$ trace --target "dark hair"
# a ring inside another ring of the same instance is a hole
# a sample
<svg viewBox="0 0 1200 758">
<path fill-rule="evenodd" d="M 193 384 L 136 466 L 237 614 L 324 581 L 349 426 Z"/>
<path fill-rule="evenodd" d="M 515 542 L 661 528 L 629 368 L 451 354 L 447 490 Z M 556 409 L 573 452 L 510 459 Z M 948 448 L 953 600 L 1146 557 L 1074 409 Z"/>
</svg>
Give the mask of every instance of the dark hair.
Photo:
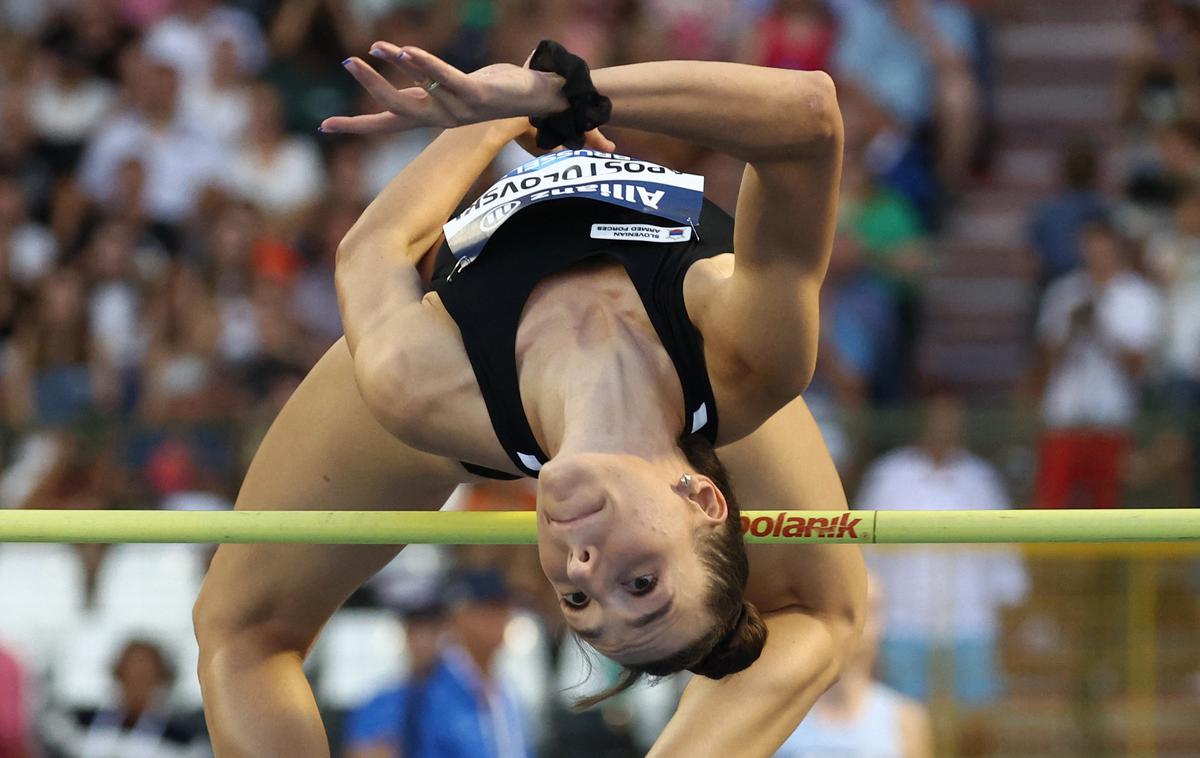
<svg viewBox="0 0 1200 758">
<path fill-rule="evenodd" d="M 113 677 L 119 677 L 132 656 L 140 652 L 149 653 L 154 660 L 159 673 L 159 681 L 166 685 L 174 682 L 175 674 L 174 666 L 160 645 L 149 639 L 136 637 L 127 641 L 118 654 L 111 667 L 111 673 Z"/>
<path fill-rule="evenodd" d="M 755 606 L 745 601 L 743 595 L 749 573 L 749 565 L 741 532 L 740 513 L 727 471 L 719 459 L 711 442 L 699 434 L 682 436 L 677 443 L 695 472 L 710 478 L 725 498 L 728 506 L 727 519 L 721 528 L 701 539 L 697 552 L 710 577 L 706 605 L 719 621 L 698 639 L 675 653 L 656 661 L 626 666 L 621 678 L 612 686 L 598 694 L 578 699 L 574 708 L 583 709 L 603 701 L 629 688 L 645 675 L 662 677 L 684 670 L 715 680 L 749 667 L 760 655 L 766 641 L 767 629 Z"/>
<path fill-rule="evenodd" d="M 1188 143 L 1191 147 L 1195 148 L 1200 147 L 1200 120 L 1187 118 L 1184 118 L 1173 121 L 1165 127 L 1165 131 L 1173 133 Z"/>
<path fill-rule="evenodd" d="M 1099 158 L 1096 146 L 1092 142 L 1085 140 L 1078 140 L 1068 144 L 1061 157 L 1061 169 L 1063 180 L 1068 188 L 1074 190 L 1084 190 L 1093 188 L 1097 181 L 1099 170 Z"/>
</svg>

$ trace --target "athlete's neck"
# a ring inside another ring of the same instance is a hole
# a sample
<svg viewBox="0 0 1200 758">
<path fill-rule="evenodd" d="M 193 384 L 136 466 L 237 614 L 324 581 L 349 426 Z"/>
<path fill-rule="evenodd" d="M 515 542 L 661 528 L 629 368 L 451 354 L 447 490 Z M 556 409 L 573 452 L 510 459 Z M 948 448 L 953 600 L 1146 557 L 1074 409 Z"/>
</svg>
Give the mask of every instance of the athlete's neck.
<svg viewBox="0 0 1200 758">
<path fill-rule="evenodd" d="M 617 453 L 633 455 L 649 460 L 678 456 L 677 440 L 681 401 L 674 400 L 644 373 L 632 372 L 618 362 L 615 366 L 594 365 L 591 372 L 581 372 L 575 377 L 565 377 L 562 414 L 558 434 L 548 439 L 550 457 L 582 453 Z"/>
<path fill-rule="evenodd" d="M 653 334 L 644 335 L 620 317 L 600 313 L 576 333 L 576 339 L 559 343 L 552 354 L 541 354 L 544 393 L 530 415 L 531 424 L 550 457 L 588 452 L 632 454 L 649 460 L 679 455 L 676 441 L 681 429 L 682 395 L 673 366 Z"/>
</svg>

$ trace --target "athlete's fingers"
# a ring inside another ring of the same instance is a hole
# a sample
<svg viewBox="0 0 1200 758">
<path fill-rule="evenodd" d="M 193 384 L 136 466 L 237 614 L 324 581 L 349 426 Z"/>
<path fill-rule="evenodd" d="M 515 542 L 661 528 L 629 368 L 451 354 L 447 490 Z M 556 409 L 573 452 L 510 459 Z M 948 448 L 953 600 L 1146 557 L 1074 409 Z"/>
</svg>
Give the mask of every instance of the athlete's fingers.
<svg viewBox="0 0 1200 758">
<path fill-rule="evenodd" d="M 355 116 L 338 116 L 326 118 L 320 125 L 320 130 L 327 133 L 368 134 L 380 134 L 401 131 L 416 126 L 409 120 L 389 111 Z"/>
<path fill-rule="evenodd" d="M 379 104 L 390 108 L 397 97 L 398 90 L 372 67 L 358 57 L 351 57 L 342 62 L 346 69 L 367 91 Z"/>
<path fill-rule="evenodd" d="M 437 57 L 418 47 L 408 46 L 401 48 L 399 60 L 406 65 L 411 65 L 415 71 L 421 72 L 427 80 L 435 81 L 448 92 L 458 96 L 468 103 L 476 93 L 476 87 L 468 75 Z"/>
<path fill-rule="evenodd" d="M 432 125 L 447 127 L 458 125 L 457 119 L 446 111 L 445 107 L 438 107 L 434 100 L 421 88 L 409 88 L 398 90 L 371 66 L 357 57 L 352 57 L 343 62 L 346 68 L 376 101 L 398 116 L 410 118 L 412 122 L 407 128 Z"/>
<path fill-rule="evenodd" d="M 613 152 L 617 149 L 614 142 L 606 137 L 599 129 L 593 129 L 585 134 L 585 147 L 605 152 Z"/>
<path fill-rule="evenodd" d="M 402 49 L 398 46 L 388 42 L 378 41 L 373 44 L 369 51 L 369 55 L 389 62 L 399 70 L 409 79 L 418 85 L 427 79 L 420 70 L 415 68 L 410 61 L 406 63 Z"/>
<path fill-rule="evenodd" d="M 469 114 L 468 110 L 455 94 L 440 81 L 428 75 L 426 71 L 414 64 L 409 54 L 403 49 L 390 43 L 378 42 L 371 46 L 370 55 L 388 61 L 394 65 L 426 92 L 431 99 L 431 103 L 440 109 L 440 114 L 447 123 L 462 123 Z M 427 88 L 431 81 L 436 81 L 438 86 Z"/>
</svg>

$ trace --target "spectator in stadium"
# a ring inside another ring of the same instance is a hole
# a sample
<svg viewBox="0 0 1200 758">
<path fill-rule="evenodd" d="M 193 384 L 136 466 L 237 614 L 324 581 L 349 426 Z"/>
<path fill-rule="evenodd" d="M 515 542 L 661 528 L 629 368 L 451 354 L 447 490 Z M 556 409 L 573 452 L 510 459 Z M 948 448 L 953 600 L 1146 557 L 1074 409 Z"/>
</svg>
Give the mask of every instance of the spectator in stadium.
<svg viewBox="0 0 1200 758">
<path fill-rule="evenodd" d="M 1134 487 L 1138 480 L 1174 482 L 1177 501 L 1189 505 L 1194 502 L 1196 464 L 1200 463 L 1200 421 L 1196 413 L 1200 405 L 1200 184 L 1193 183 L 1184 187 L 1174 200 L 1171 226 L 1148 239 L 1145 261 L 1148 271 L 1163 292 L 1165 311 L 1165 335 L 1156 373 L 1169 415 L 1167 426 L 1146 449 L 1131 457 L 1129 476 Z"/>
<path fill-rule="evenodd" d="M 111 669 L 116 686 L 116 699 L 96 709 L 80 709 L 66 713 L 53 711 L 47 715 L 42 731 L 42 737 L 53 758 L 202 758 L 211 754 L 207 741 L 188 719 L 172 712 L 164 704 L 164 697 L 174 677 L 172 666 L 162 648 L 150 641 L 135 639 L 126 642 Z"/>
<path fill-rule="evenodd" d="M 29 92 L 27 106 L 31 125 L 38 137 L 38 150 L 57 175 L 74 171 L 88 137 L 108 115 L 115 102 L 114 85 L 92 72 L 83 51 L 70 47 L 68 38 L 50 39 L 38 60 L 35 77 Z"/>
<path fill-rule="evenodd" d="M 158 423 L 211 419 L 230 409 L 230 395 L 216 364 L 221 326 L 219 308 L 210 286 L 192 266 L 177 262 L 147 301 L 147 322 L 151 330 L 141 384 L 140 413 L 147 422 Z"/>
<path fill-rule="evenodd" d="M 18 659 L 0 644 L 0 756 L 7 758 L 32 758 L 33 754 L 30 741 L 31 727 L 27 709 L 30 699 L 25 673 Z"/>
<path fill-rule="evenodd" d="M 873 553 L 867 560 L 876 576 L 886 577 L 888 591 L 883 594 L 884 633 L 880 664 L 883 681 L 910 697 L 926 701 L 934 694 L 930 672 L 935 660 L 948 657 L 953 659 L 953 690 L 951 694 L 963 709 L 980 709 L 992 704 L 1002 688 L 997 660 L 1001 608 L 1019 602 L 1026 594 L 1028 581 L 1018 553 L 1007 549 L 981 550 L 974 546 L 906 546 Z M 964 402 L 951 395 L 937 395 L 925 403 L 921 435 L 914 445 L 894 450 L 873 463 L 865 475 L 855 508 L 882 510 L 991 510 L 1011 507 L 995 468 L 966 449 L 963 426 Z"/>
<path fill-rule="evenodd" d="M 864 266 L 862 245 L 857 238 L 843 231 L 836 238 L 821 298 L 821 351 L 814 390 L 829 394 L 843 408 L 861 408 L 868 404 L 893 402 L 898 399 L 902 390 L 902 377 L 896 369 L 899 358 L 898 346 L 900 338 L 898 308 L 893 292 Z"/>
<path fill-rule="evenodd" d="M 1126 121 L 1160 123 L 1181 117 L 1200 118 L 1200 21 L 1200 8 L 1185 0 L 1142 0 L 1135 45 L 1123 61 L 1118 80 L 1119 115 Z"/>
<path fill-rule="evenodd" d="M 314 204 L 321 195 L 325 184 L 324 169 L 315 142 L 310 138 L 287 134 L 284 127 L 283 107 L 278 93 L 270 85 L 256 85 L 251 91 L 251 110 L 241 149 L 236 152 L 229 167 L 229 183 L 235 195 L 256 205 L 263 213 L 272 229 L 285 229 L 293 225 L 297 217 Z"/>
<path fill-rule="evenodd" d="M 515 697 L 493 673 L 496 654 L 501 647 L 510 611 L 507 588 L 500 573 L 476 570 L 460 574 L 452 580 L 446 597 L 449 610 L 448 630 L 443 640 L 436 642 L 441 621 L 425 612 L 409 620 L 408 639 L 416 645 L 409 680 L 398 687 L 384 691 L 350 715 L 344 738 L 348 758 L 529 758 L 533 753 Z"/>
<path fill-rule="evenodd" d="M 175 68 L 182 80 L 184 87 L 190 89 L 194 82 L 202 83 L 210 80 L 215 49 L 225 40 L 232 41 L 238 66 L 245 74 L 254 74 L 262 70 L 267 62 L 268 48 L 259 25 L 252 15 L 235 4 L 214 0 L 175 0 L 171 4 L 172 12 L 147 29 L 144 41 L 145 48 L 153 57 Z"/>
<path fill-rule="evenodd" d="M 1036 328 L 1043 378 L 1042 419 L 1045 427 L 1039 446 L 1034 506 L 1046 508 L 1082 507 L 1117 508 L 1122 490 L 1121 471 L 1130 442 L 1130 429 L 1138 407 L 1139 382 L 1162 337 L 1162 302 L 1155 288 L 1132 269 L 1126 241 L 1108 221 L 1092 221 L 1084 228 L 1081 243 L 1084 268 L 1060 278 L 1044 294 Z"/>
<path fill-rule="evenodd" d="M 110 365 L 106 364 L 96 345 L 85 298 L 84 279 L 74 267 L 58 267 L 41 279 L 29 312 L 18 321 L 4 358 L 4 388 L 9 420 L 20 423 L 32 421 L 43 424 L 78 422 L 98 408 L 108 408 L 115 397 L 117 384 Z"/>
<path fill-rule="evenodd" d="M 1054 280 L 1076 269 L 1081 263 L 1080 236 L 1087 222 L 1107 216 L 1109 205 L 1099 189 L 1099 156 L 1095 144 L 1081 140 L 1066 144 L 1059 157 L 1060 187 L 1054 196 L 1041 201 L 1031 210 L 1028 234 L 1037 269 L 1037 281 L 1036 292 L 1039 297 Z"/>
<path fill-rule="evenodd" d="M 1132 205 L 1123 220 L 1133 233 L 1143 236 L 1159 231 L 1170 223 L 1170 206 L 1178 193 L 1189 185 L 1200 181 L 1200 119 L 1175 121 L 1156 128 L 1151 142 L 1145 145 L 1146 153 L 1136 160 L 1128 178 L 1126 190 Z"/>
<path fill-rule="evenodd" d="M 1200 402 L 1200 184 L 1191 184 L 1182 190 L 1174 201 L 1173 223 L 1169 229 L 1152 237 L 1147 244 L 1146 261 L 1148 269 L 1164 292 L 1166 310 L 1166 338 L 1164 344 L 1163 367 L 1170 392 L 1178 397 L 1178 409 L 1195 408 Z"/>
<path fill-rule="evenodd" d="M 830 0 L 839 30 L 834 56 L 834 71 L 851 85 L 863 89 L 890 113 L 904 132 L 914 133 L 935 125 L 935 161 L 940 176 L 954 189 L 961 182 L 979 133 L 980 111 L 978 86 L 972 70 L 979 54 L 972 15 L 963 5 L 953 0 L 866 0 Z"/>
<path fill-rule="evenodd" d="M 844 161 L 839 217 L 862 249 L 864 264 L 876 281 L 887 288 L 896 307 L 889 317 L 896 325 L 895 365 L 884 368 L 886 387 L 876 386 L 875 400 L 882 402 L 893 402 L 904 398 L 913 372 L 922 319 L 923 283 L 933 264 L 918 210 L 902 193 L 890 187 L 871 173 L 861 160 L 851 156 Z"/>
<path fill-rule="evenodd" d="M 799 70 L 827 70 L 836 37 L 836 28 L 831 14 L 824 0 L 780 0 L 759 22 L 753 33 L 746 35 L 746 49 L 741 57 L 747 62 L 758 65 Z"/>
<path fill-rule="evenodd" d="M 934 751 L 932 728 L 928 711 L 925 706 L 873 678 L 873 671 L 885 623 L 881 589 L 876 574 L 868 577 L 868 611 L 859 644 L 840 680 L 822 695 L 805 719 L 775 754 L 775 758 L 827 758 L 831 756 L 855 756 L 875 758 L 932 758 Z"/>
<path fill-rule="evenodd" d="M 379 693 L 348 715 L 343 736 L 343 748 L 346 758 L 402 758 L 410 754 L 404 752 L 406 739 L 411 737 L 406 733 L 419 725 L 416 719 L 420 714 L 406 707 L 416 689 L 427 685 L 430 677 L 438 663 L 442 637 L 447 630 L 446 607 L 435 598 L 402 610 L 407 668 L 405 683 Z"/>
<path fill-rule="evenodd" d="M 138 20 L 132 3 L 126 2 L 87 1 L 70 3 L 45 3 L 54 15 L 48 21 L 41 34 L 42 43 L 60 50 L 69 50 L 93 73 L 112 83 L 118 81 L 119 59 L 122 53 L 138 35 L 134 26 Z"/>
<path fill-rule="evenodd" d="M 738 0 L 642 0 L 640 17 L 657 40 L 658 51 L 651 59 L 731 60 L 736 56 L 744 31 L 747 14 L 738 12 Z"/>
<path fill-rule="evenodd" d="M 134 225 L 114 218 L 95 227 L 81 255 L 87 282 L 89 320 L 93 327 L 97 349 L 103 361 L 125 376 L 136 370 L 144 349 L 141 316 L 141 293 L 134 258 L 138 246 Z"/>
<path fill-rule="evenodd" d="M 124 83 L 133 98 L 132 107 L 118 113 L 94 134 L 83 156 L 79 172 L 82 185 L 93 200 L 103 205 L 113 200 L 120 167 L 133 157 L 139 160 L 145 173 L 142 203 L 151 220 L 169 228 L 180 225 L 194 209 L 205 188 L 216 183 L 224 171 L 227 158 L 218 141 L 204 134 L 182 117 L 178 107 L 179 97 L 178 74 L 172 66 L 144 53 L 131 58 Z"/>
<path fill-rule="evenodd" d="M 13 286 L 28 290 L 36 287 L 39 281 L 56 262 L 59 254 L 58 245 L 51 232 L 44 226 L 31 218 L 24 188 L 19 177 L 11 173 L 0 173 L 0 249 L 4 250 L 5 277 Z"/>
<path fill-rule="evenodd" d="M 302 247 L 307 261 L 297 278 L 292 294 L 291 311 L 316 350 L 322 351 L 342 336 L 342 327 L 333 275 L 337 246 L 361 213 L 363 207 L 356 202 L 344 200 L 323 205 L 319 213 L 315 214 L 315 228 Z M 347 197 L 336 192 L 335 197 Z"/>
<path fill-rule="evenodd" d="M 226 36 L 215 40 L 208 78 L 200 80 L 190 79 L 189 88 L 183 92 L 182 106 L 187 119 L 228 149 L 235 149 L 247 132 L 251 121 L 254 93 L 252 85 L 238 64 L 236 43 L 232 37 Z"/>
</svg>

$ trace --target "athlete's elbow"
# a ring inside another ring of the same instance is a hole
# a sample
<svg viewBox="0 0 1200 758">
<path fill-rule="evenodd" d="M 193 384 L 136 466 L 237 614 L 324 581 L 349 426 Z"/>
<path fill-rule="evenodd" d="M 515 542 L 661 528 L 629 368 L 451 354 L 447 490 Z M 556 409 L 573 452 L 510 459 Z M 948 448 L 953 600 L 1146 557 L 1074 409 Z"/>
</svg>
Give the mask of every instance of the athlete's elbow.
<svg viewBox="0 0 1200 758">
<path fill-rule="evenodd" d="M 802 337 L 789 345 L 785 351 L 776 351 L 772 354 L 764 354 L 764 359 L 758 363 L 760 379 L 771 395 L 780 406 L 785 405 L 801 395 L 809 387 L 815 375 L 816 367 L 816 346 L 812 340 Z"/>
<path fill-rule="evenodd" d="M 408 377 L 408 364 L 401 351 L 371 345 L 369 336 L 366 341 L 355 354 L 354 363 L 356 381 L 360 395 L 371 414 L 384 428 L 394 433 L 399 433 L 413 424 L 418 410 Z"/>
<path fill-rule="evenodd" d="M 790 121 L 793 130 L 791 142 L 794 150 L 803 156 L 821 155 L 841 151 L 843 141 L 843 124 L 834 81 L 828 74 L 822 71 L 795 72 L 795 86 L 792 93 L 792 101 L 795 111 Z"/>
</svg>

